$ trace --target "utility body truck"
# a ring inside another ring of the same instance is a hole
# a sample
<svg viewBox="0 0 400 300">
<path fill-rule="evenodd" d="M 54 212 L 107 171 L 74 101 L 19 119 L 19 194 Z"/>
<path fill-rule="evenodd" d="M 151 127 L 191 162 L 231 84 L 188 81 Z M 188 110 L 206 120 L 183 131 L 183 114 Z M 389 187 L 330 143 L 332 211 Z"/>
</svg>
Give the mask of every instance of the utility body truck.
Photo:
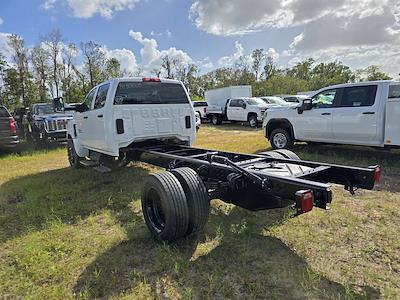
<svg viewBox="0 0 400 300">
<path fill-rule="evenodd" d="M 270 140 L 272 147 L 276 149 L 289 149 L 297 141 L 303 141 L 313 143 L 323 143 L 357 145 L 392 148 L 400 146 L 400 83 L 391 81 L 375 81 L 358 83 L 344 84 L 327 87 L 315 92 L 297 106 L 291 107 L 272 108 L 267 111 L 263 124 L 265 137 Z"/>
<path fill-rule="evenodd" d="M 222 88 L 206 91 L 205 96 L 208 106 L 206 110 L 206 118 L 210 120 L 215 125 L 220 125 L 223 121 L 244 122 L 248 122 L 251 127 L 257 127 L 258 123 L 263 121 L 263 115 L 267 108 L 268 104 L 258 98 L 252 98 L 251 86 L 232 86 L 230 87 Z"/>
<path fill-rule="evenodd" d="M 344 185 L 352 194 L 356 188 L 372 189 L 380 177 L 380 170 L 378 166 L 363 168 L 326 164 L 301 160 L 292 152 L 285 150 L 273 151 L 257 154 L 244 154 L 196 148 L 192 146 L 195 140 L 195 118 L 192 104 L 185 88 L 180 81 L 154 78 L 124 78 L 111 80 L 95 87 L 86 97 L 85 102 L 70 109 L 75 110 L 73 120 L 68 122 L 68 159 L 72 168 L 91 166 L 102 172 L 108 171 L 114 166 L 119 166 L 131 161 L 145 162 L 166 169 L 161 173 L 150 175 L 144 180 L 141 198 L 144 218 L 152 235 L 159 240 L 170 242 L 201 230 L 207 221 L 210 209 L 210 199 L 220 199 L 250 210 L 261 210 L 292 206 L 296 216 L 310 211 L 315 207 L 326 209 L 332 201 L 332 192 L 328 182 Z M 62 108 L 63 103 L 58 101 L 54 106 Z"/>
</svg>

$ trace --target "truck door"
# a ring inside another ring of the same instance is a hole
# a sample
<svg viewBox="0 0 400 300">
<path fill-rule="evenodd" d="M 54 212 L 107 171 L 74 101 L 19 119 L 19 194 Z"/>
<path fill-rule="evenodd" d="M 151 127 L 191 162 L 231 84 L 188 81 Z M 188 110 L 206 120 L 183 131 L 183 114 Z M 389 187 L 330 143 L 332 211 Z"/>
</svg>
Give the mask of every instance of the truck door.
<svg viewBox="0 0 400 300">
<path fill-rule="evenodd" d="M 77 112 L 76 114 L 77 130 L 77 134 L 79 138 L 81 144 L 85 146 L 89 146 L 90 142 L 90 129 L 88 128 L 89 124 L 88 122 L 89 118 L 89 114 L 92 107 L 93 102 L 96 89 L 92 89 L 87 95 L 84 101 L 85 111 L 83 112 Z"/>
<path fill-rule="evenodd" d="M 107 150 L 105 121 L 105 111 L 104 107 L 106 103 L 107 95 L 110 87 L 110 83 L 107 83 L 98 87 L 96 95 L 94 101 L 93 109 L 88 112 L 88 117 L 87 121 L 90 132 L 89 147 L 100 150 Z"/>
<path fill-rule="evenodd" d="M 297 115 L 295 129 L 296 138 L 305 141 L 319 141 L 323 142 L 332 141 L 333 137 L 332 128 L 332 112 L 337 108 L 335 108 L 339 94 L 339 89 L 330 89 L 321 92 L 312 97 L 313 108 L 309 110 Z"/>
<path fill-rule="evenodd" d="M 239 111 L 238 113 L 239 108 L 239 99 L 231 99 L 227 107 L 227 111 L 226 112 L 228 121 L 229 120 L 234 120 L 232 121 L 238 120 Z"/>
<path fill-rule="evenodd" d="M 343 92 L 340 101 L 339 106 L 332 111 L 332 120 L 333 136 L 335 140 L 340 143 L 371 145 L 376 145 L 382 142 L 378 138 L 378 125 L 379 107 L 380 101 L 375 101 L 377 93 L 377 85 L 361 85 L 359 86 L 355 86 L 343 88 Z M 383 116 L 380 117 L 383 121 Z"/>
</svg>

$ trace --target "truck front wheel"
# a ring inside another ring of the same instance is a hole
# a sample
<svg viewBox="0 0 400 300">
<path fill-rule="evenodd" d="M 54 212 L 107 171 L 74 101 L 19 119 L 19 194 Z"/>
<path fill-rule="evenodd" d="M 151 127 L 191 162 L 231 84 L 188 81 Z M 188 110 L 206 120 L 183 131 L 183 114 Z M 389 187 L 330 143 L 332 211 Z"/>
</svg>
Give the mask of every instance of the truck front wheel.
<svg viewBox="0 0 400 300">
<path fill-rule="evenodd" d="M 294 142 L 292 137 L 291 135 L 287 130 L 278 128 L 278 129 L 273 130 L 270 136 L 270 142 L 273 149 L 288 149 L 292 147 Z"/>
<path fill-rule="evenodd" d="M 177 178 L 168 171 L 148 176 L 144 184 L 141 195 L 142 209 L 146 224 L 153 236 L 160 241 L 171 242 L 183 237 L 187 234 L 189 219 L 189 212 L 184 190 Z"/>
<path fill-rule="evenodd" d="M 71 167 L 74 169 L 82 168 L 83 165 L 79 162 L 85 159 L 77 155 L 74 145 L 73 140 L 69 138 L 67 141 L 67 149 L 68 159 Z"/>
<path fill-rule="evenodd" d="M 248 120 L 250 127 L 254 128 L 258 126 L 257 116 L 255 115 L 250 115 L 248 118 Z"/>
</svg>

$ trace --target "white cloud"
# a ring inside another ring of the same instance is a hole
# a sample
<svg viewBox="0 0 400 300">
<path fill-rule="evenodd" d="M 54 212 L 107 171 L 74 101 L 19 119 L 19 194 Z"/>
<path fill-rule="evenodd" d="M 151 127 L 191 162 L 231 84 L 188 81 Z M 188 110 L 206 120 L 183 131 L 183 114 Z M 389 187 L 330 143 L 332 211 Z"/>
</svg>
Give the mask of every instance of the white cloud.
<svg viewBox="0 0 400 300">
<path fill-rule="evenodd" d="M 137 63 L 135 54 L 130 50 L 124 48 L 122 49 L 117 49 L 109 50 L 105 47 L 103 47 L 103 49 L 105 53 L 107 58 L 115 58 L 120 62 L 121 68 L 124 72 L 132 73 L 133 75 L 138 69 L 138 65 Z"/>
<path fill-rule="evenodd" d="M 140 0 L 67 0 L 68 5 L 72 10 L 75 17 L 80 18 L 88 18 L 92 17 L 97 14 L 98 14 L 107 19 L 111 19 L 115 12 L 122 11 L 128 9 L 132 10 L 139 1 Z"/>
<path fill-rule="evenodd" d="M 55 5 L 56 0 L 46 0 L 42 5 L 41 7 L 45 10 L 49 10 L 54 8 L 54 3 Z"/>
<path fill-rule="evenodd" d="M 9 39 L 9 36 L 12 34 L 8 33 L 0 32 L 0 53 L 2 53 L 5 57 L 6 61 L 10 63 L 12 62 L 12 50 L 8 43 Z"/>
<path fill-rule="evenodd" d="M 235 52 L 232 54 L 228 56 L 221 57 L 218 61 L 218 64 L 222 66 L 231 66 L 235 64 L 239 59 L 240 58 L 244 56 L 244 50 L 243 46 L 240 42 L 236 41 L 235 44 Z"/>
<path fill-rule="evenodd" d="M 193 62 L 192 58 L 185 52 L 174 47 L 164 50 L 159 50 L 157 41 L 154 39 L 145 38 L 141 32 L 137 32 L 130 30 L 128 35 L 143 46 L 140 51 L 141 57 L 141 61 L 140 65 L 144 72 L 150 73 L 154 68 L 160 68 L 162 61 L 162 57 L 168 55 L 172 59 L 176 58 L 180 61 L 184 63 L 188 64 Z"/>
</svg>

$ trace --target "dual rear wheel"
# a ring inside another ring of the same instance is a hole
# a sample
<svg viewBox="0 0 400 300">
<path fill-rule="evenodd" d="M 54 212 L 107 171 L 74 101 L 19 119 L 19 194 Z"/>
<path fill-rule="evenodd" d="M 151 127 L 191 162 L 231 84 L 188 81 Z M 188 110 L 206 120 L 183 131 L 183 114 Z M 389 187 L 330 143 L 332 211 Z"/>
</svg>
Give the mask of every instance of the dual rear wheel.
<svg viewBox="0 0 400 300">
<path fill-rule="evenodd" d="M 170 172 L 166 171 L 161 173 L 150 175 L 145 182 L 142 191 L 142 210 L 146 224 L 153 236 L 158 240 L 168 242 L 172 242 L 184 237 L 198 232 L 202 230 L 208 219 L 210 208 L 210 199 L 206 188 L 203 182 L 196 172 L 189 168 L 176 168 Z"/>
</svg>

